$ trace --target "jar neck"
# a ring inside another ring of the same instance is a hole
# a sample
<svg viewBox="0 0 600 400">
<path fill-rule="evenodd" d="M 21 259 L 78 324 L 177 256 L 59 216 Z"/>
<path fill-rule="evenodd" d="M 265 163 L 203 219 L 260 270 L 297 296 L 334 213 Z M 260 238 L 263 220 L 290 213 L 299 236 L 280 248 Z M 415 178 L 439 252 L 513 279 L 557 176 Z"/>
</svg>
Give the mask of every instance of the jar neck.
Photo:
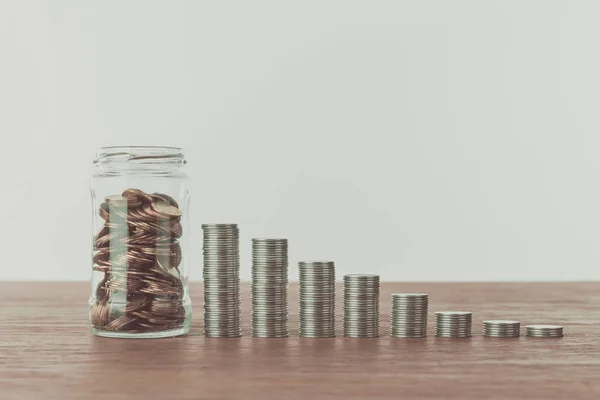
<svg viewBox="0 0 600 400">
<path fill-rule="evenodd" d="M 174 173 L 186 164 L 184 154 L 181 148 L 171 147 L 139 146 L 114 146 L 112 147 L 103 147 L 98 150 L 94 163 L 100 172 L 107 173 Z"/>
</svg>

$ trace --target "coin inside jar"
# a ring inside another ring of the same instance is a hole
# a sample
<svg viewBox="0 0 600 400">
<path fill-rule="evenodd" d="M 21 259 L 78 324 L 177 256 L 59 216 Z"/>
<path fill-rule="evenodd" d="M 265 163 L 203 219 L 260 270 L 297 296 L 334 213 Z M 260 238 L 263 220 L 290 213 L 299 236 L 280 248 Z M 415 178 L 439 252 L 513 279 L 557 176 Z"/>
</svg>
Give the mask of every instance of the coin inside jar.
<svg viewBox="0 0 600 400">
<path fill-rule="evenodd" d="M 96 289 L 96 302 L 90 306 L 90 321 L 92 325 L 105 330 L 131 332 L 147 332 L 173 328 L 181 325 L 186 316 L 183 304 L 183 285 L 178 268 L 181 262 L 182 254 L 178 239 L 182 236 L 183 230 L 180 220 L 181 214 L 176 201 L 168 195 L 159 193 L 148 194 L 138 189 L 127 189 L 120 195 L 106 196 L 98 211 L 105 222 L 94 238 L 93 270 L 105 274 Z"/>
<path fill-rule="evenodd" d="M 167 203 L 172 206 L 178 208 L 179 208 L 177 201 L 170 196 L 160 193 L 154 193 L 150 195 L 154 201 L 159 202 L 161 201 Z"/>
<path fill-rule="evenodd" d="M 171 231 L 172 235 L 176 238 L 180 238 L 182 236 L 183 232 L 182 226 L 180 222 L 177 222 L 171 226 Z"/>
<path fill-rule="evenodd" d="M 108 221 L 109 219 L 110 214 L 109 213 L 109 208 L 107 203 L 102 203 L 100 206 L 99 210 L 99 214 L 103 220 Z"/>
<path fill-rule="evenodd" d="M 164 216 L 167 218 L 176 218 L 181 216 L 181 211 L 176 207 L 169 204 L 165 202 L 153 202 L 152 207 L 160 216 Z"/>
<path fill-rule="evenodd" d="M 111 206 L 127 206 L 128 202 L 127 203 L 127 199 L 120 195 L 113 195 L 105 197 L 105 202 Z"/>
<path fill-rule="evenodd" d="M 127 189 L 122 193 L 122 197 L 126 198 L 130 207 L 138 207 L 143 204 L 147 204 L 152 202 L 152 197 L 144 192 L 138 189 Z"/>
</svg>

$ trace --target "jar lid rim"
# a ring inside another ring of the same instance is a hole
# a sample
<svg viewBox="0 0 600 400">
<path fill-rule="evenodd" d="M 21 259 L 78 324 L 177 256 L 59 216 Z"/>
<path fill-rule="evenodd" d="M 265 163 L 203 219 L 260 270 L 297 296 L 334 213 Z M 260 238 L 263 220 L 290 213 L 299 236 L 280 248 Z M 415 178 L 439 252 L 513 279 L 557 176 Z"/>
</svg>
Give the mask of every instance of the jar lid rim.
<svg viewBox="0 0 600 400">
<path fill-rule="evenodd" d="M 120 150 L 126 151 L 137 150 L 163 150 L 168 152 L 173 151 L 182 151 L 182 147 L 170 146 L 162 146 L 140 145 L 112 145 L 110 146 L 102 146 L 98 148 L 98 152 Z"/>
<path fill-rule="evenodd" d="M 104 146 L 97 149 L 94 164 L 131 163 L 168 163 L 185 164 L 183 148 L 166 146 Z"/>
</svg>

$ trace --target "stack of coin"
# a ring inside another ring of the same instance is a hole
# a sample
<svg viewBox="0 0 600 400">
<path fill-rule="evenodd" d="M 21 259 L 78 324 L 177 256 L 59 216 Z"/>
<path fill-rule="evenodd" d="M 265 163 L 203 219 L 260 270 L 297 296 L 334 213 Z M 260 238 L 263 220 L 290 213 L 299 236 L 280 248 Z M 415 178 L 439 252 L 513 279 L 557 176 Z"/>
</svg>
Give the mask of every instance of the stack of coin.
<svg viewBox="0 0 600 400">
<path fill-rule="evenodd" d="M 257 337 L 270 337 L 279 338 L 288 336 L 288 300 L 287 296 L 288 272 L 288 244 L 287 239 L 256 239 L 252 240 L 252 312 L 251 316 L 252 336 Z"/>
<path fill-rule="evenodd" d="M 520 322 L 511 320 L 487 320 L 483 322 L 483 336 L 488 337 L 520 337 Z"/>
<path fill-rule="evenodd" d="M 435 336 L 449 338 L 466 338 L 471 337 L 472 317 L 472 313 L 464 311 L 447 311 L 443 312 L 435 312 Z"/>
<path fill-rule="evenodd" d="M 379 319 L 380 277 L 376 275 L 353 274 L 344 276 L 343 330 L 344 336 L 349 337 L 372 338 L 379 337 Z"/>
<path fill-rule="evenodd" d="M 526 335 L 530 337 L 537 337 L 552 338 L 563 337 L 563 326 L 553 325 L 526 325 Z"/>
<path fill-rule="evenodd" d="M 335 269 L 334 262 L 328 261 L 299 262 L 299 336 L 304 337 L 335 337 Z"/>
<path fill-rule="evenodd" d="M 428 299 L 428 295 L 423 293 L 396 293 L 391 295 L 390 328 L 390 336 L 400 338 L 422 338 L 427 336 Z"/>
<path fill-rule="evenodd" d="M 204 328 L 205 336 L 210 337 L 241 337 L 240 285 L 239 272 L 240 267 L 239 258 L 239 232 L 236 224 L 202 224 L 203 234 L 204 268 L 203 272 L 204 282 L 204 307 L 205 311 L 204 320 L 205 324 Z"/>
</svg>

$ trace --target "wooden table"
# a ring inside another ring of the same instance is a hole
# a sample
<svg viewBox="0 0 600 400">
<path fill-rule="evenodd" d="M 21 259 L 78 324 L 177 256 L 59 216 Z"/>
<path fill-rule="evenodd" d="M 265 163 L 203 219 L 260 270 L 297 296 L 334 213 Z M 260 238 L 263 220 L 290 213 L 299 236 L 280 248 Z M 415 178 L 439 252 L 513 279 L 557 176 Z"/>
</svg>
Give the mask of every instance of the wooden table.
<svg viewBox="0 0 600 400">
<path fill-rule="evenodd" d="M 243 339 L 207 339 L 202 336 L 202 284 L 193 284 L 191 291 L 196 311 L 191 333 L 188 337 L 148 340 L 127 340 L 100 338 L 90 335 L 87 323 L 87 300 L 89 285 L 85 283 L 0 283 L 0 400 L 53 399 L 266 399 L 462 399 L 600 399 L 600 283 L 510 283 L 488 284 L 428 283 L 387 283 L 382 285 L 381 327 L 384 335 L 379 339 L 302 339 L 295 337 L 297 289 L 290 284 L 291 337 L 286 339 L 254 339 L 248 336 L 249 286 L 243 285 L 245 330 Z M 397 339 L 387 336 L 390 292 L 422 291 L 430 294 L 430 318 L 434 310 L 469 309 L 474 312 L 474 337 L 470 339 Z M 479 336 L 482 319 L 517 318 L 524 323 L 555 323 L 564 325 L 566 337 L 560 339 L 492 339 Z"/>
</svg>

